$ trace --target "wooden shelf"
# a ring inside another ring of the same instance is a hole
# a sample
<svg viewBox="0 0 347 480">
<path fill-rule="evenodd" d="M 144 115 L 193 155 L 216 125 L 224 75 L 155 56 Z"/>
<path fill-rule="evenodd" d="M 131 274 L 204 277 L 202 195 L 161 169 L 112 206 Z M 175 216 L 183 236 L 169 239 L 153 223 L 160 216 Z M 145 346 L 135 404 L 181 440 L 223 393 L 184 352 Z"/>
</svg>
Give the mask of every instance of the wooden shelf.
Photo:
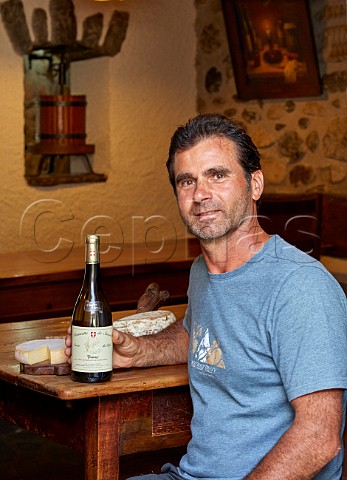
<svg viewBox="0 0 347 480">
<path fill-rule="evenodd" d="M 27 183 L 32 186 L 52 186 L 60 184 L 76 183 L 99 182 L 105 182 L 107 179 L 107 175 L 90 172 L 92 173 L 72 174 L 51 174 L 29 175 L 25 176 Z"/>
<path fill-rule="evenodd" d="M 51 143 L 39 143 L 35 144 L 26 146 L 26 150 L 31 153 L 41 155 L 66 155 L 64 156 L 73 155 L 80 155 L 93 154 L 95 151 L 95 145 L 91 144 L 69 144 L 67 145 Z"/>
</svg>

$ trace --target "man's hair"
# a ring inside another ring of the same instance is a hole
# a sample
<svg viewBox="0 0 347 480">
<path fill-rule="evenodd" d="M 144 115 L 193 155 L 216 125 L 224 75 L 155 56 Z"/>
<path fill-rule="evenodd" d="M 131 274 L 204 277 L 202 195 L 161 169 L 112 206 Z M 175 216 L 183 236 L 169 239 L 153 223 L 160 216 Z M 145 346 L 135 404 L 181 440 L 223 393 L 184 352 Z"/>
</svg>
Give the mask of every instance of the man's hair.
<svg viewBox="0 0 347 480">
<path fill-rule="evenodd" d="M 179 126 L 172 136 L 166 165 L 169 175 L 170 182 L 176 194 L 176 187 L 174 169 L 175 155 L 191 148 L 202 140 L 212 137 L 217 137 L 229 139 L 236 145 L 238 153 L 238 160 L 244 171 L 246 180 L 250 185 L 251 174 L 257 170 L 261 170 L 260 159 L 260 155 L 251 138 L 239 124 L 220 114 L 201 114 L 188 121 L 185 125 Z"/>
</svg>

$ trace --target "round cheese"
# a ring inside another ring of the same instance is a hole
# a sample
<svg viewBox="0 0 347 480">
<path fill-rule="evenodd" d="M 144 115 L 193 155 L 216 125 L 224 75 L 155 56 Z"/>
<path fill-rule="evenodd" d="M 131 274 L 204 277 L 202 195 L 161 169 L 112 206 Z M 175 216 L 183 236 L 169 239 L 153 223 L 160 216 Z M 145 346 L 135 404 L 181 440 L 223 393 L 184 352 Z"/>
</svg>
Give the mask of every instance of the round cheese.
<svg viewBox="0 0 347 480">
<path fill-rule="evenodd" d="M 41 339 L 24 342 L 16 346 L 15 351 L 15 358 L 22 363 L 31 365 L 42 362 L 46 362 L 53 365 L 64 363 L 68 360 L 64 352 L 65 348 L 65 340 L 62 338 L 56 338 L 54 339 Z"/>
</svg>

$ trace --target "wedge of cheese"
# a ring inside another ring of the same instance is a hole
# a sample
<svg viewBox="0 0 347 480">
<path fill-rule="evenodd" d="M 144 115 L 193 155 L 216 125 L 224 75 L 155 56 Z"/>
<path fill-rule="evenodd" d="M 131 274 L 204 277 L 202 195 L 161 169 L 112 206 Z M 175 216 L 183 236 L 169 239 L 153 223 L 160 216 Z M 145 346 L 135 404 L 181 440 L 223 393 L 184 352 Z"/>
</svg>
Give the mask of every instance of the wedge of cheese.
<svg viewBox="0 0 347 480">
<path fill-rule="evenodd" d="M 65 347 L 65 341 L 63 338 L 55 339 L 42 339 L 34 340 L 22 343 L 16 346 L 15 351 L 15 357 L 20 363 L 31 365 L 42 362 L 46 362 L 53 365 L 64 363 L 68 360 L 64 353 Z"/>
</svg>

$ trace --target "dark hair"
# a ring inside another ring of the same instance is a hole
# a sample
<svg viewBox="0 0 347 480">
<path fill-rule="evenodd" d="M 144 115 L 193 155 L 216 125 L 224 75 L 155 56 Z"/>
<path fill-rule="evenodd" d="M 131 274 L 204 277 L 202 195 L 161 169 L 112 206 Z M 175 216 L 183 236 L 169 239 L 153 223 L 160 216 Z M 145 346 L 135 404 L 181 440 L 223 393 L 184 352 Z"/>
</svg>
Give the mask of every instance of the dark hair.
<svg viewBox="0 0 347 480">
<path fill-rule="evenodd" d="M 238 154 L 238 160 L 244 171 L 247 182 L 250 183 L 252 173 L 257 170 L 261 170 L 260 159 L 260 155 L 251 138 L 239 124 L 220 114 L 201 114 L 189 120 L 184 126 L 179 126 L 172 136 L 166 165 L 169 175 L 170 182 L 176 194 L 176 188 L 174 170 L 175 155 L 188 149 L 194 146 L 202 140 L 211 137 L 223 137 L 229 139 L 237 146 Z"/>
</svg>

